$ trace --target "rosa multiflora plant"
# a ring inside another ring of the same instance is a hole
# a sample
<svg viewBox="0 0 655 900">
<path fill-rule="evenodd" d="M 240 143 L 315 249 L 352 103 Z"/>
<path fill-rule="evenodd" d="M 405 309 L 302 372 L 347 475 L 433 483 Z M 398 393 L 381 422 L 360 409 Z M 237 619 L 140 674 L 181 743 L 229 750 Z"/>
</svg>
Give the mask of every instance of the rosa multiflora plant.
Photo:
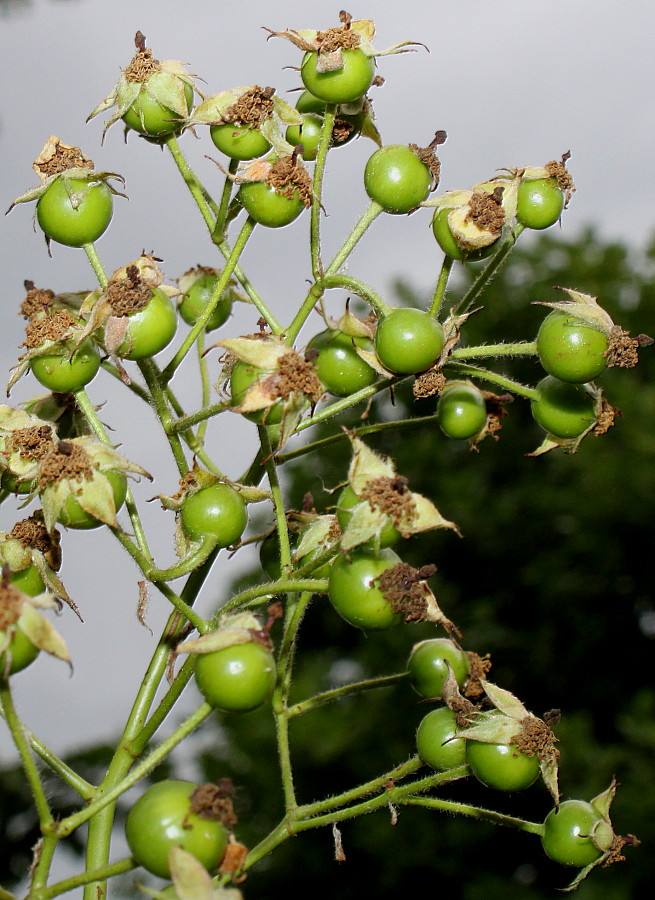
<svg viewBox="0 0 655 900">
<path fill-rule="evenodd" d="M 459 541 L 459 528 L 438 509 L 439 498 L 418 494 L 392 460 L 373 451 L 368 438 L 385 423 L 369 415 L 370 401 L 410 378 L 416 398 L 434 398 L 434 412 L 422 426 L 477 447 L 487 437 L 498 440 L 510 398 L 521 400 L 545 433 L 534 453 L 572 452 L 612 427 L 616 413 L 598 381 L 608 366 L 634 366 L 647 336 L 630 337 L 591 297 L 568 286 L 549 307 L 538 333 L 521 342 L 467 345 L 466 320 L 483 313 L 484 288 L 525 230 L 546 228 L 560 221 L 575 191 L 567 153 L 545 164 L 505 167 L 491 177 L 440 193 L 441 165 L 437 153 L 447 134 L 437 126 L 408 145 L 384 144 L 371 96 L 381 85 L 377 58 L 420 49 L 409 40 L 381 52 L 374 49 L 374 23 L 341 13 L 339 25 L 322 30 L 269 30 L 269 37 L 288 39 L 303 91 L 294 106 L 266 85 L 222 86 L 207 96 L 179 61 L 158 62 L 139 31 L 135 56 L 89 118 L 108 112 L 102 134 L 114 123 L 169 152 L 207 229 L 204 264 L 174 276 L 150 253 L 133 260 L 102 260 L 95 243 L 111 222 L 119 174 L 97 171 L 86 154 L 51 135 L 34 166 L 42 184 L 24 191 L 9 208 L 31 202 L 49 249 L 58 244 L 85 252 L 99 285 L 90 292 L 71 284 L 61 293 L 26 282 L 19 310 L 27 321 L 24 348 L 8 380 L 8 393 L 20 377 L 35 378 L 47 392 L 23 405 L 0 407 L 0 466 L 5 516 L 11 517 L 16 499 L 34 511 L 0 534 L 0 692 L 3 712 L 34 799 L 42 833 L 30 872 L 30 898 L 56 897 L 82 885 L 89 900 L 112 878 L 138 868 L 174 883 L 145 888 L 152 897 L 238 897 L 249 871 L 288 837 L 311 828 L 332 826 L 338 858 L 342 853 L 338 822 L 377 810 L 414 806 L 459 812 L 536 834 L 550 858 L 575 868 L 571 890 L 595 867 L 616 862 L 635 837 L 615 835 L 609 816 L 615 785 L 593 800 L 560 798 L 556 714 L 535 715 L 513 694 L 490 679 L 491 659 L 473 648 L 435 596 L 433 559 L 416 568 L 403 562 L 403 548 L 413 535 L 440 528 Z M 92 787 L 22 726 L 12 693 L 13 678 L 43 650 L 69 662 L 67 647 L 46 615 L 64 603 L 81 615 L 57 574 L 68 529 L 108 528 L 140 570 L 139 616 L 148 583 L 171 612 L 102 783 Z M 291 721 L 326 704 L 406 679 L 433 704 L 396 766 L 339 795 L 318 799 L 297 796 Z M 254 848 L 239 842 L 238 787 L 225 778 L 215 785 L 168 779 L 144 789 L 142 781 L 215 712 L 233 716 L 263 706 L 274 719 L 284 804 L 278 825 Z M 378 630 L 429 622 L 435 637 L 417 643 L 408 661 L 394 660 L 395 674 L 290 702 L 295 652 L 305 610 L 311 602 L 331 604 L 335 614 L 373 638 Z M 179 475 L 179 485 L 160 485 L 161 518 L 174 528 L 177 559 L 165 566 L 153 559 L 128 478 L 158 477 L 119 452 L 102 386 L 112 376 L 155 411 Z M 385 214 L 430 223 L 443 259 L 428 308 L 395 306 L 357 276 L 353 250 Z M 310 283 L 293 314 L 281 319 L 239 263 L 242 254 L 263 228 L 282 228 L 302 216 L 308 222 Z M 332 424 L 335 439 L 351 443 L 351 462 L 328 508 L 289 509 L 278 470 L 290 453 L 311 459 L 313 425 Z M 356 138 L 374 142 L 361 179 L 370 203 L 331 260 L 320 251 L 323 214 L 337 201 L 323 192 L 324 170 Z M 192 605 L 211 570 L 227 585 L 231 552 L 252 541 L 261 543 L 263 570 L 258 586 L 232 594 L 224 589 L 209 617 L 201 616 Z M 205 434 L 230 429 L 234 415 L 248 419 L 259 436 L 260 451 L 236 478 L 205 447 Z M 536 783 L 551 796 L 552 810 L 544 821 L 529 821 L 489 809 L 495 791 L 526 790 Z M 79 829 L 87 831 L 87 866 L 79 876 L 51 881 L 53 855 Z M 149 744 L 189 682 L 196 681 L 204 701 L 154 749 Z M 34 753 L 80 796 L 79 809 L 62 818 L 53 806 Z M 223 153 L 202 180 L 186 160 L 179 143 L 191 132 Z M 126 817 L 127 857 L 113 858 L 110 826 L 119 798 L 136 785 L 141 792 Z M 194 412 L 182 409 L 172 378 L 188 369 L 195 348 L 202 387 Z M 494 361 L 533 356 L 545 370 L 534 386 L 495 371 Z M 463 779 L 478 779 L 483 806 L 443 800 L 438 789 Z M 445 291 L 456 264 L 482 266 L 465 296 Z M 234 302 L 250 304 L 252 331 L 235 335 L 228 320 Z M 362 426 L 343 430 L 338 416 L 353 408 L 362 412 Z M 366 308 L 358 318 L 344 294 Z M 267 518 L 264 531 L 248 523 Z M 208 331 L 219 337 L 206 348 Z"/>
</svg>

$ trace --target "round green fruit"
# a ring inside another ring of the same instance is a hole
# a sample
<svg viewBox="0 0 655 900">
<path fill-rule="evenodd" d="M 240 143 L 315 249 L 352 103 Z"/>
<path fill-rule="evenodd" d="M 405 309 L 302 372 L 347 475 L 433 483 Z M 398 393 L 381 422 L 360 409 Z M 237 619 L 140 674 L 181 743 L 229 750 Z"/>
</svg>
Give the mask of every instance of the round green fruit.
<svg viewBox="0 0 655 900">
<path fill-rule="evenodd" d="M 432 175 L 429 169 L 408 145 L 389 145 L 376 150 L 366 164 L 364 175 L 364 187 L 370 199 L 378 203 L 386 212 L 394 214 L 405 214 L 417 208 L 428 196 L 432 182 Z"/>
<path fill-rule="evenodd" d="M 556 437 L 564 440 L 577 438 L 595 423 L 595 399 L 586 386 L 567 383 L 549 375 L 542 379 L 537 386 L 538 398 L 531 401 L 531 409 L 534 419 L 549 433 Z"/>
<path fill-rule="evenodd" d="M 228 842 L 227 831 L 220 821 L 203 817 L 191 811 L 192 795 L 198 786 L 190 781 L 167 780 L 151 785 L 128 812 L 125 829 L 127 842 L 131 853 L 137 863 L 151 873 L 162 878 L 170 878 L 168 853 L 172 846 L 178 846 L 193 856 L 210 872 L 214 872 L 223 858 Z"/>
<path fill-rule="evenodd" d="M 193 540 L 202 540 L 207 537 L 214 537 L 218 547 L 227 547 L 239 542 L 248 520 L 246 505 L 240 494 L 229 485 L 224 483 L 217 483 L 189 495 L 182 506 L 181 519 L 185 533 Z"/>
<path fill-rule="evenodd" d="M 611 846 L 614 836 L 611 826 L 604 821 L 589 803 L 579 800 L 569 800 L 561 802 L 558 808 L 551 810 L 544 822 L 544 831 L 542 837 L 542 845 L 549 858 L 561 864 L 579 867 L 584 867 L 596 861 Z"/>
<path fill-rule="evenodd" d="M 59 178 L 53 181 L 37 201 L 36 212 L 38 222 L 47 238 L 69 247 L 81 247 L 98 239 L 106 230 L 111 220 L 113 211 L 113 199 L 111 190 L 104 181 L 94 181 L 81 178 Z"/>
<path fill-rule="evenodd" d="M 87 385 L 96 375 L 100 367 L 100 356 L 97 348 L 91 339 L 87 338 L 71 356 L 56 353 L 35 357 L 30 362 L 30 369 L 39 382 L 50 390 L 59 393 L 74 393 Z"/>
<path fill-rule="evenodd" d="M 220 710 L 241 712 L 253 710 L 262 705 L 271 696 L 276 680 L 276 665 L 272 653 L 263 646 L 254 642 L 247 642 L 226 647 L 216 651 L 198 655 L 195 671 L 196 682 L 202 694 L 210 705 Z"/>
<path fill-rule="evenodd" d="M 319 377 L 326 390 L 335 396 L 346 397 L 374 383 L 377 379 L 377 373 L 357 354 L 356 347 L 369 352 L 374 352 L 374 342 L 368 337 L 353 337 L 335 329 L 327 329 L 312 337 L 307 346 L 307 350 L 315 350 L 317 354 L 314 363 Z"/>
<path fill-rule="evenodd" d="M 423 641 L 415 645 L 412 650 L 408 662 L 408 670 L 412 685 L 419 694 L 426 698 L 441 698 L 444 683 L 447 677 L 449 664 L 458 685 L 461 687 L 469 676 L 470 666 L 467 655 L 450 640 L 446 638 L 436 638 Z"/>
<path fill-rule="evenodd" d="M 437 407 L 437 415 L 440 427 L 446 436 L 456 439 L 470 439 L 479 433 L 485 425 L 487 420 L 487 413 L 485 401 L 482 392 L 474 385 L 463 383 L 447 383 L 441 393 Z"/>
<path fill-rule="evenodd" d="M 343 68 L 322 72 L 318 72 L 318 53 L 314 51 L 307 52 L 302 60 L 300 74 L 306 89 L 315 97 L 328 103 L 351 103 L 363 96 L 371 85 L 375 74 L 374 58 L 367 56 L 360 48 L 342 49 Z"/>
<path fill-rule="evenodd" d="M 554 310 L 543 320 L 537 335 L 537 351 L 541 364 L 548 374 L 564 382 L 581 384 L 589 382 L 601 375 L 606 366 L 606 355 L 608 348 L 608 339 L 604 333 L 573 316 L 559 310 Z"/>
<path fill-rule="evenodd" d="M 564 204 L 564 195 L 562 190 L 555 179 L 548 178 L 521 180 L 518 190 L 516 216 L 519 223 L 528 228 L 542 230 L 554 224 L 560 219 Z"/>
<path fill-rule="evenodd" d="M 420 757 L 425 763 L 439 772 L 466 764 L 466 740 L 453 737 L 458 730 L 455 714 L 448 708 L 444 706 L 431 711 L 424 717 L 419 725 L 416 736 L 417 750 Z"/>
<path fill-rule="evenodd" d="M 384 572 L 399 564 L 402 560 L 390 549 L 383 549 L 378 553 L 365 548 L 356 548 L 348 556 L 344 554 L 337 556 L 330 570 L 328 592 L 329 598 L 336 611 L 350 624 L 365 630 L 377 630 L 387 628 L 402 621 L 402 616 L 394 611 L 390 602 L 384 595 L 376 583 L 376 579 Z"/>
<path fill-rule="evenodd" d="M 435 363 L 441 354 L 445 341 L 443 329 L 439 322 L 425 311 L 414 308 L 394 308 L 384 315 L 376 328 L 375 343 L 376 353 L 383 366 L 395 374 L 405 375 L 423 372 Z"/>
</svg>

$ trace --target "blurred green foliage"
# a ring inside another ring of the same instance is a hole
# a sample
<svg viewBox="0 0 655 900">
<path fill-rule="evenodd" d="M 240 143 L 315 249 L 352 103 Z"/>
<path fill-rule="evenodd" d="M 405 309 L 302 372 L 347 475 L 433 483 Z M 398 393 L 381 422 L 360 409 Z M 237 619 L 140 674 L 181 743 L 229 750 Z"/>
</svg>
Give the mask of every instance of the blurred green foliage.
<svg viewBox="0 0 655 900">
<path fill-rule="evenodd" d="M 446 518 L 458 522 L 463 540 L 450 531 L 411 538 L 398 551 L 413 565 L 435 562 L 439 570 L 431 582 L 443 611 L 463 630 L 465 648 L 493 655 L 492 680 L 517 694 L 538 716 L 555 707 L 562 709 L 560 782 L 563 796 L 589 799 L 606 787 L 614 774 L 621 783 L 612 813 L 617 832 L 637 834 L 643 846 L 627 852 L 627 862 L 592 874 L 576 893 L 580 900 L 628 900 L 653 888 L 652 850 L 655 833 L 655 691 L 652 675 L 652 644 L 655 634 L 651 556 L 655 502 L 655 348 L 643 350 L 637 369 L 608 371 L 598 382 L 623 414 L 603 438 L 588 436 L 575 456 L 558 451 L 536 458 L 527 456 L 543 438 L 523 399 L 511 404 L 498 441 L 487 438 L 476 452 L 443 436 L 436 425 L 393 429 L 366 439 L 376 450 L 391 455 L 413 489 L 431 498 Z M 252 873 L 243 888 L 245 898 L 300 895 L 323 890 L 340 898 L 395 897 L 423 881 L 462 900 L 542 900 L 566 885 L 575 873 L 546 860 L 537 837 L 420 809 L 401 808 L 395 827 L 389 811 L 341 825 L 346 862 L 335 863 L 331 830 L 306 833 L 283 844 Z M 480 299 L 484 305 L 465 325 L 463 340 L 471 344 L 532 340 L 547 310 L 532 302 L 560 299 L 554 284 L 594 294 L 619 325 L 633 333 L 655 333 L 655 245 L 641 252 L 603 240 L 590 229 L 571 242 L 548 233 L 523 239 Z M 291 738 L 299 802 L 317 799 L 373 778 L 414 753 L 415 727 L 429 708 L 404 682 L 313 711 L 292 723 Z M 238 838 L 252 847 L 280 819 L 282 808 L 273 725 L 267 710 L 212 719 L 203 729 L 200 765 L 209 782 L 230 775 L 237 785 Z M 360 678 L 403 671 L 413 642 L 435 633 L 432 627 L 413 625 L 365 635 L 340 620 L 325 598 L 315 598 L 303 625 L 297 657 L 294 700 Z M 283 467 L 295 509 L 310 491 L 319 510 L 335 503 L 328 490 L 345 480 L 350 444 L 344 439 Z M 445 789 L 442 795 L 540 821 L 552 805 L 542 785 L 515 796 L 499 795 L 468 780 Z M 1 773 L 0 838 L 5 845 L 0 882 L 19 870 L 11 847 L 19 819 L 24 825 L 16 852 L 25 855 L 27 799 L 16 772 Z M 376 408 L 393 421 L 432 414 L 435 400 L 414 401 L 409 383 L 376 401 L 367 421 L 374 422 Z M 534 386 L 543 374 L 535 361 L 513 360 L 501 363 L 503 372 Z M 410 282 L 393 286 L 402 303 L 428 304 Z M 480 269 L 460 266 L 452 296 L 459 296 Z M 362 407 L 338 423 L 359 425 Z M 217 740 L 209 742 L 206 729 L 214 727 Z M 329 433 L 318 428 L 312 441 Z M 255 571 L 245 581 L 263 580 Z"/>
</svg>

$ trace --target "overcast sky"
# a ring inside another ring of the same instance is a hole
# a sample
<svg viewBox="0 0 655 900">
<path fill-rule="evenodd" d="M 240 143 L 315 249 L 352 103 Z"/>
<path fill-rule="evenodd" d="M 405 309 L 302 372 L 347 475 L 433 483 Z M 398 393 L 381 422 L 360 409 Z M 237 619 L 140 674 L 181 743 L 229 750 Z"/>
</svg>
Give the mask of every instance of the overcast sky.
<svg viewBox="0 0 655 900">
<path fill-rule="evenodd" d="M 594 223 L 603 235 L 642 245 L 653 231 L 653 111 L 655 4 L 646 0 L 538 0 L 410 0 L 404 3 L 371 1 L 348 9 L 356 17 L 376 19 L 379 48 L 407 39 L 424 42 L 431 50 L 380 59 L 385 85 L 374 93 L 378 125 L 386 143 L 427 143 L 437 129 L 446 129 L 449 138 L 441 151 L 443 189 L 467 188 L 505 166 L 540 165 L 569 151 L 578 190 L 563 221 L 562 236 L 575 235 L 584 224 Z M 126 147 L 118 124 L 100 148 L 101 120 L 85 124 L 86 116 L 107 93 L 132 55 L 135 30 L 144 32 L 158 59 L 179 58 L 206 81 L 207 94 L 244 84 L 275 85 L 281 95 L 299 84 L 297 73 L 282 67 L 300 64 L 300 52 L 283 40 L 268 40 L 260 27 L 324 28 L 337 23 L 338 6 L 312 0 L 222 2 L 218 0 L 111 0 L 19 0 L 1 5 L 0 200 L 4 207 L 36 182 L 31 164 L 50 133 L 84 149 L 98 168 L 124 174 L 130 201 L 117 198 L 114 223 L 97 248 L 109 271 L 135 258 L 144 247 L 164 259 L 165 273 L 172 279 L 194 264 L 219 263 L 168 156 L 133 135 Z M 82 627 L 68 612 L 59 621 L 77 664 L 72 680 L 62 664 L 45 659 L 16 678 L 17 701 L 27 723 L 62 754 L 78 745 L 82 734 L 92 741 L 111 737 L 124 718 L 154 639 L 135 620 L 137 572 L 122 559 L 110 534 L 70 532 L 64 536 L 64 580 L 87 620 Z M 4 371 L 9 369 L 23 336 L 23 322 L 14 315 L 26 278 L 57 291 L 91 289 L 95 284 L 83 252 L 54 245 L 50 260 L 41 235 L 32 231 L 32 208 L 25 204 L 0 221 L 6 322 L 0 332 Z M 385 294 L 394 275 L 404 275 L 422 289 L 430 288 L 442 260 L 424 215 L 384 218 L 352 259 L 351 270 Z M 301 223 L 254 239 L 242 262 L 283 319 L 303 295 L 309 270 Z M 126 454 L 157 474 L 156 484 L 139 486 L 138 499 L 175 490 L 175 472 L 151 441 L 141 408 L 117 398 L 102 373 L 88 391 L 95 404 L 109 398 L 102 419 L 113 426 Z M 326 256 L 366 207 L 360 172 L 374 145 L 362 139 L 331 158 L 327 181 Z M 217 432 L 211 445 L 230 477 L 238 476 L 253 429 L 230 418 L 230 436 Z M 182 146 L 208 185 L 217 187 L 218 170 L 203 155 L 219 155 L 203 131 L 200 142 L 186 134 Z M 143 508 L 147 524 L 158 530 L 154 545 L 161 565 L 172 562 L 171 517 L 162 531 L 157 503 Z M 0 528 L 8 530 L 21 515 L 10 498 L 0 510 Z M 15 404 L 40 391 L 29 375 L 11 393 Z M 153 595 L 151 620 L 155 631 L 167 611 L 162 600 Z M 6 735 L 0 733 L 0 765 L 14 757 Z M 253 329 L 251 313 L 231 327 Z M 294 237 L 302 250 L 289 248 Z"/>
</svg>

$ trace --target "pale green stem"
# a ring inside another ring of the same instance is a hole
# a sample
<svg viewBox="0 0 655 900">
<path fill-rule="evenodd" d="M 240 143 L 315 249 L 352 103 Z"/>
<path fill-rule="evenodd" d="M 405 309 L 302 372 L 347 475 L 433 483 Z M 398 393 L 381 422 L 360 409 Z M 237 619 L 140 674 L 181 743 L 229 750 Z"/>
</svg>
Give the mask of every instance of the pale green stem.
<svg viewBox="0 0 655 900">
<path fill-rule="evenodd" d="M 242 286 L 249 298 L 260 314 L 264 318 L 273 334 L 279 334 L 283 333 L 284 329 L 282 325 L 268 308 L 243 271 L 238 265 L 234 265 L 234 275 Z M 232 250 L 226 241 L 220 241 L 216 245 L 226 260 L 230 258 Z"/>
<path fill-rule="evenodd" d="M 403 804 L 427 807 L 435 810 L 467 816 L 490 822 L 494 824 L 506 826 L 522 830 L 532 834 L 543 835 L 544 829 L 543 823 L 536 823 L 502 814 L 495 811 L 432 797 L 415 797 L 411 796 L 400 800 Z"/>
<path fill-rule="evenodd" d="M 375 689 L 390 686 L 407 678 L 407 672 L 387 676 L 383 676 L 365 681 L 346 685 L 320 694 L 295 704 L 287 710 L 289 718 L 299 716 L 325 705 L 339 700 L 345 697 Z"/>
<path fill-rule="evenodd" d="M 464 347 L 453 350 L 450 355 L 448 361 L 455 359 L 460 360 L 465 360 L 471 358 L 498 357 L 513 357 L 535 355 L 537 354 L 537 346 L 536 342 L 522 342 L 511 344 L 507 344 L 485 345 L 473 347 Z"/>
<path fill-rule="evenodd" d="M 221 199 L 216 218 L 216 222 L 213 229 L 213 236 L 222 238 L 224 234 L 233 186 L 232 178 L 226 175 L 225 179 Z M 234 176 L 238 167 L 238 160 L 231 159 L 228 168 L 229 175 Z"/>
<path fill-rule="evenodd" d="M 445 256 L 437 282 L 434 295 L 429 311 L 430 315 L 436 318 L 438 316 L 445 294 L 447 283 L 454 261 L 452 257 Z"/>
<path fill-rule="evenodd" d="M 157 414 L 167 436 L 172 453 L 181 476 L 187 475 L 188 467 L 183 448 L 179 436 L 175 434 L 168 434 L 167 427 L 172 421 L 172 417 L 166 392 L 163 386 L 167 381 L 152 359 L 144 359 L 138 362 L 140 371 L 145 379 L 154 403 Z"/>
<path fill-rule="evenodd" d="M 197 340 L 197 352 L 199 372 L 201 381 L 201 404 L 202 408 L 206 408 L 209 404 L 211 393 L 211 385 L 208 371 L 207 358 L 205 354 L 205 332 L 201 330 Z M 202 445 L 205 437 L 207 426 L 207 420 L 204 420 L 196 432 L 195 439 Z"/>
<path fill-rule="evenodd" d="M 392 308 L 370 286 L 359 280 L 353 277 L 339 274 L 339 275 L 326 276 L 321 282 L 323 289 L 340 288 L 348 290 L 364 299 L 375 311 L 379 318 L 386 315 Z"/>
<path fill-rule="evenodd" d="M 29 741 L 15 708 L 8 679 L 0 678 L 0 700 L 5 718 L 33 796 L 42 830 L 47 829 L 54 822 L 38 769 L 29 745 Z"/>
<path fill-rule="evenodd" d="M 130 857 L 115 862 L 94 870 L 70 877 L 45 888 L 32 890 L 28 896 L 30 900 L 48 900 L 95 881 L 108 879 L 132 870 L 137 867 L 136 861 Z M 0 892 L 0 900 L 3 900 L 3 894 Z"/>
<path fill-rule="evenodd" d="M 158 764 L 164 760 L 180 742 L 190 735 L 214 710 L 206 701 L 193 713 L 165 740 L 140 763 L 132 768 L 128 775 L 97 797 L 85 808 L 60 821 L 57 827 L 57 834 L 61 837 L 69 835 L 82 824 L 93 818 L 102 810 L 111 804 L 130 788 L 156 768 Z"/>
<path fill-rule="evenodd" d="M 336 275 L 361 238 L 370 226 L 383 211 L 382 207 L 373 200 L 369 206 L 355 226 L 346 240 L 325 271 L 325 276 Z"/>
<path fill-rule="evenodd" d="M 320 218 L 322 210 L 322 192 L 324 172 L 336 114 L 336 104 L 326 103 L 314 169 L 310 229 L 310 247 L 313 277 L 318 281 L 323 275 L 320 246 Z"/>
<path fill-rule="evenodd" d="M 534 400 L 538 399 L 539 395 L 538 391 L 490 370 L 462 363 L 454 362 L 447 364 L 448 371 L 452 368 L 457 374 L 463 374 L 495 384 L 529 400 Z"/>
<path fill-rule="evenodd" d="M 248 216 L 239 234 L 229 257 L 212 293 L 212 297 L 184 340 L 172 359 L 161 373 L 163 379 L 166 383 L 171 379 L 193 345 L 198 335 L 205 327 L 214 310 L 234 271 L 234 268 L 250 237 L 256 224 L 252 218 Z"/>
<path fill-rule="evenodd" d="M 466 312 L 493 277 L 516 244 L 525 227 L 517 223 L 498 249 L 471 285 L 465 295 L 453 312 L 460 313 Z"/>
<path fill-rule="evenodd" d="M 83 245 L 83 248 L 100 284 L 104 288 L 108 283 L 108 277 L 101 262 L 95 247 L 94 243 L 88 243 Z"/>
<path fill-rule="evenodd" d="M 90 800 L 94 794 L 96 788 L 80 776 L 56 755 L 30 730 L 23 725 L 24 734 L 32 749 L 48 766 L 58 776 L 85 800 Z M 5 718 L 4 711 L 0 703 L 0 715 Z"/>
<path fill-rule="evenodd" d="M 213 232 L 216 220 L 219 214 L 219 209 L 213 201 L 183 156 L 175 136 L 170 136 L 166 142 L 167 146 L 180 172 L 184 181 L 197 205 L 202 217 L 210 231 Z"/>
</svg>

